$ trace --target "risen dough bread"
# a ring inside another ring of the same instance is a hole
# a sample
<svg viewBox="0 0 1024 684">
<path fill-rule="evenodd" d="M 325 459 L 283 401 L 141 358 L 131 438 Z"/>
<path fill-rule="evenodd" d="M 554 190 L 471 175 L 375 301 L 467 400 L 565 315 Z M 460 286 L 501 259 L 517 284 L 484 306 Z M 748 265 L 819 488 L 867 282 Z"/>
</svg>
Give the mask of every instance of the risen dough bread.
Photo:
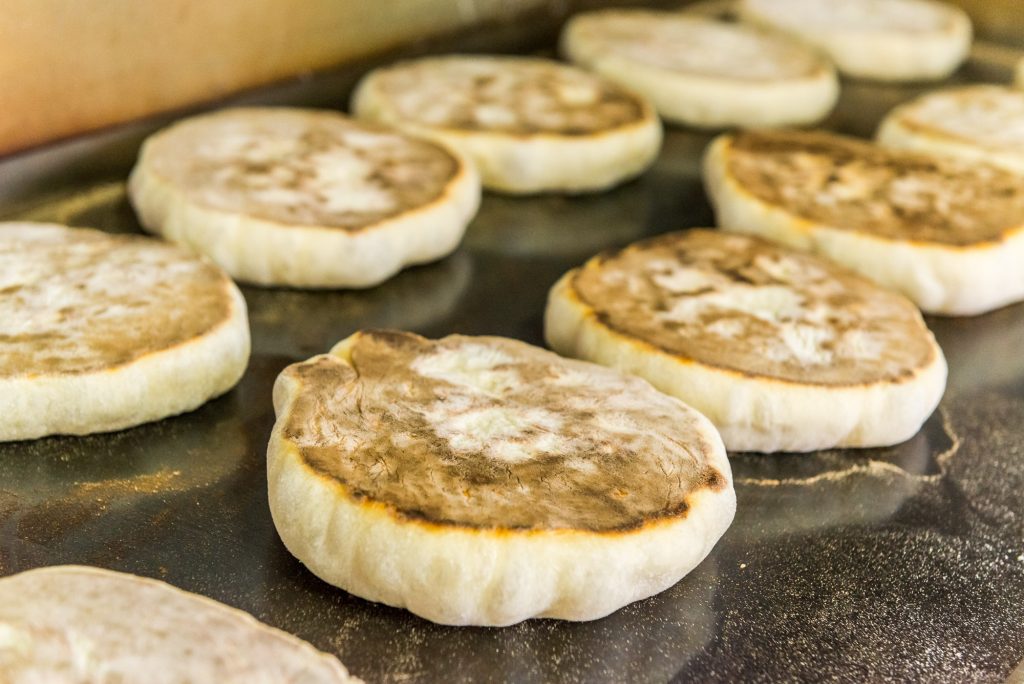
<svg viewBox="0 0 1024 684">
<path fill-rule="evenodd" d="M 250 344 L 245 302 L 237 288 L 221 270 L 179 248 L 154 239 L 46 224 L 0 223 L 0 440 L 28 439 L 56 433 L 82 434 L 120 429 L 188 411 L 234 387 L 247 366 Z"/>
<path fill-rule="evenodd" d="M 911 302 L 823 260 L 753 238 L 714 231 L 693 230 L 652 238 L 594 258 L 565 275 L 551 290 L 545 320 L 545 337 L 554 351 L 632 372 L 700 410 L 716 425 L 730 451 L 806 451 L 842 446 L 879 446 L 902 442 L 915 434 L 941 398 L 947 374 L 943 355 Z"/>
<path fill-rule="evenodd" d="M 643 10 L 606 10 L 573 16 L 562 33 L 561 50 L 569 59 L 609 79 L 648 96 L 665 120 L 702 127 L 797 125 L 816 122 L 826 116 L 836 102 L 839 90 L 836 75 L 828 61 L 810 48 L 779 35 L 748 26 L 680 13 Z"/>
<path fill-rule="evenodd" d="M 432 139 L 458 150 L 475 162 L 488 189 L 517 194 L 551 191 L 580 192 L 602 190 L 639 174 L 653 162 L 661 145 L 661 126 L 651 105 L 644 99 L 581 70 L 549 60 L 522 57 L 448 56 L 404 62 L 370 72 L 357 87 L 351 105 L 357 117 L 391 125 L 412 134 Z"/>
<path fill-rule="evenodd" d="M 287 548 L 320 578 L 361 597 L 401 607 L 435 622 L 460 625 L 508 625 L 534 616 L 590 621 L 671 586 L 703 559 L 733 519 L 735 504 L 729 463 L 717 432 L 702 415 L 638 379 L 503 338 L 450 336 L 434 342 L 409 333 L 373 331 L 354 334 L 328 353 L 286 368 L 273 390 L 277 420 L 268 449 L 269 500 L 275 524 Z"/>
<path fill-rule="evenodd" d="M 907 295 L 925 312 L 953 315 L 973 315 L 1024 299 L 1024 188 L 1019 175 L 989 165 L 959 163 L 953 160 L 886 148 L 833 134 L 787 131 L 761 131 L 719 137 L 706 152 L 704 180 L 720 226 L 727 230 L 758 235 L 801 249 L 817 252 Z"/>
<path fill-rule="evenodd" d="M 1024 92 L 1010 87 L 993 85 L 973 85 L 931 92 L 892 110 L 881 123 L 877 135 L 879 144 L 889 147 L 957 157 L 969 162 L 976 161 L 987 162 L 1018 173 L 1024 173 Z"/>
<path fill-rule="evenodd" d="M 0 679 L 6 684 L 39 684 L 139 682 L 150 684 L 216 683 L 221 684 L 331 684 L 358 683 L 333 656 L 319 652 L 304 641 L 258 622 L 251 615 L 158 581 L 97 568 L 76 566 L 54 566 L 26 572 L 0 579 Z"/>
<path fill-rule="evenodd" d="M 237 279 L 260 284 L 305 287 L 369 287 L 389 278 L 405 266 L 439 259 L 455 249 L 479 204 L 480 186 L 475 170 L 457 155 L 432 143 L 352 121 L 334 112 L 277 108 L 230 109 L 185 120 L 147 139 L 128 184 L 131 200 L 145 229 L 208 255 Z"/>
<path fill-rule="evenodd" d="M 933 0 L 740 0 L 740 15 L 747 21 L 785 31 L 828 54 L 841 72 L 854 77 L 885 81 L 939 80 L 951 74 L 968 55 L 972 35 L 971 22 L 964 11 L 950 4 Z"/>
</svg>

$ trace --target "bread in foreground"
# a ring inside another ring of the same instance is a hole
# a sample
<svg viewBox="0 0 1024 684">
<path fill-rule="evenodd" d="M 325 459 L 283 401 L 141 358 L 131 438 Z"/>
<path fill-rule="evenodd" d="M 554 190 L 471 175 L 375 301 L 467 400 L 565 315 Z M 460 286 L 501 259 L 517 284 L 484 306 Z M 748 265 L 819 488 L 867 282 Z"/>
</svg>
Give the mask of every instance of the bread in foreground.
<svg viewBox="0 0 1024 684">
<path fill-rule="evenodd" d="M 338 684 L 356 681 L 334 656 L 319 652 L 305 641 L 261 623 L 247 613 L 153 579 L 92 567 L 76 566 L 54 566 L 24 572 L 0 579 L 0 671 L 6 684 L 35 684 L 39 682 L 145 682 L 149 684 L 178 684 L 182 682 L 233 684 L 273 683 Z"/>
<path fill-rule="evenodd" d="M 731 522 L 735 506 L 730 467 L 718 434 L 704 416 L 639 379 L 504 338 L 453 336 L 434 341 L 404 332 L 364 330 L 339 343 L 330 352 L 286 368 L 273 389 L 277 419 L 268 448 L 269 499 L 275 526 L 288 549 L 318 577 L 358 596 L 408 610 L 434 622 L 456 625 L 509 625 L 535 616 L 590 621 L 671 586 L 701 562 Z"/>
<path fill-rule="evenodd" d="M 369 72 L 358 85 L 352 99 L 352 110 L 358 118 L 390 125 L 412 134 L 435 140 L 461 152 L 476 164 L 486 188 L 510 194 L 600 191 L 638 175 L 652 163 L 660 148 L 662 135 L 660 122 L 648 100 L 580 69 L 542 58 L 475 55 L 434 57 L 402 62 Z"/>
<path fill-rule="evenodd" d="M 931 92 L 895 108 L 882 120 L 876 136 L 878 143 L 884 146 L 958 158 L 966 162 L 980 162 L 992 164 L 1016 173 L 1024 173 L 1024 92 L 1010 87 L 986 84 L 949 88 Z"/>
<path fill-rule="evenodd" d="M 191 410 L 235 386 L 246 367 L 251 346 L 244 298 L 229 278 L 216 266 L 177 247 L 155 239 L 38 223 L 0 223 L 0 440 L 30 439 L 52 434 L 84 434 L 121 429 Z"/>
<path fill-rule="evenodd" d="M 129 196 L 145 229 L 210 257 L 236 279 L 257 284 L 317 288 L 370 287 L 385 280 L 406 266 L 436 260 L 454 251 L 478 206 L 480 195 L 479 178 L 470 164 L 448 149 L 386 129 L 357 123 L 336 112 L 285 108 L 236 108 L 189 118 L 147 138 L 129 181 Z"/>
<path fill-rule="evenodd" d="M 912 437 L 937 405 L 945 387 L 946 365 L 942 353 L 913 303 L 827 261 L 752 237 L 694 229 L 651 238 L 595 257 L 565 275 L 551 290 L 545 317 L 545 338 L 555 351 L 636 374 L 705 414 L 716 426 L 729 450 L 771 452 L 891 445 Z"/>
<path fill-rule="evenodd" d="M 950 75 L 967 57 L 971 45 L 972 31 L 970 20 L 964 11 L 949 3 L 929 0 L 739 0 L 739 15 L 746 21 L 790 33 L 795 38 L 819 49 L 829 56 L 843 74 L 854 77 L 882 81 L 940 80 Z"/>
<path fill-rule="evenodd" d="M 752 234 L 825 256 L 909 297 L 925 312 L 949 315 L 975 315 L 1024 299 L 1024 187 L 1018 175 L 993 166 L 880 147 L 864 141 L 823 132 L 775 131 L 749 131 L 717 138 L 704 155 L 704 181 L 720 227 L 730 231 Z"/>
<path fill-rule="evenodd" d="M 561 38 L 561 51 L 575 63 L 648 97 L 667 121 L 705 128 L 775 126 L 809 124 L 823 119 L 834 106 L 840 89 L 833 65 L 815 51 L 782 35 L 749 26 L 675 12 L 634 9 L 610 9 L 576 15 L 567 23 Z"/>
</svg>

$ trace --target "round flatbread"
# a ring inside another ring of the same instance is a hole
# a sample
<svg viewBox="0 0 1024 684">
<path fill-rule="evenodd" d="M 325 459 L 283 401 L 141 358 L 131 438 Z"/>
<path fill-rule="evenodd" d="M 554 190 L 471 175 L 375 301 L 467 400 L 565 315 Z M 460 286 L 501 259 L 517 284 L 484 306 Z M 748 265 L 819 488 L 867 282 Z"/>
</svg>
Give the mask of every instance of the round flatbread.
<svg viewBox="0 0 1024 684">
<path fill-rule="evenodd" d="M 648 101 L 586 72 L 550 60 L 523 57 L 449 56 L 406 61 L 370 72 L 359 84 L 352 99 L 352 111 L 360 118 L 391 125 L 409 133 L 432 139 L 458 150 L 475 162 L 488 189 L 518 194 L 552 191 L 579 192 L 602 190 L 642 173 L 656 158 L 661 142 L 661 125 Z"/>
<path fill-rule="evenodd" d="M 879 144 L 889 147 L 957 157 L 969 162 L 976 161 L 987 162 L 1018 173 L 1024 173 L 1024 91 L 998 85 L 974 85 L 932 92 L 893 109 L 881 123 L 877 135 Z"/>
<path fill-rule="evenodd" d="M 476 171 L 456 154 L 430 142 L 358 123 L 334 112 L 277 108 L 230 109 L 186 119 L 147 139 L 129 181 L 129 195 L 144 228 L 209 256 L 237 279 L 258 284 L 304 287 L 368 287 L 383 281 L 407 265 L 436 260 L 454 251 L 479 204 L 480 188 Z"/>
<path fill-rule="evenodd" d="M 759 131 L 719 137 L 705 155 L 705 181 L 720 227 L 731 231 L 755 234 L 801 249 L 815 251 L 909 297 L 926 312 L 954 315 L 973 315 L 1024 299 L 1024 187 L 1017 175 L 986 164 L 966 164 L 949 159 L 884 148 L 866 142 L 833 134 L 789 131 Z"/>
<path fill-rule="evenodd" d="M 524 343 L 501 338 L 451 336 L 434 342 L 405 332 L 371 331 L 354 334 L 328 353 L 286 368 L 273 390 L 277 419 L 268 450 L 269 497 L 275 526 L 288 549 L 322 579 L 364 598 L 404 608 L 443 624 L 508 625 L 534 616 L 590 621 L 667 588 L 699 564 L 732 521 L 735 506 L 730 467 L 719 436 L 707 419 L 675 398 L 661 394 L 644 381 L 595 365 L 566 359 Z"/>
<path fill-rule="evenodd" d="M 753 27 L 683 13 L 642 10 L 605 10 L 577 15 L 568 22 L 561 37 L 561 50 L 570 60 L 613 81 L 648 96 L 664 119 L 697 127 L 771 126 L 813 123 L 825 117 L 837 101 L 839 89 L 833 66 L 814 50 L 776 34 Z"/>
<path fill-rule="evenodd" d="M 56 566 L 29 571 L 0 579 L 0 668 L 5 684 L 36 684 L 42 682 L 146 682 L 150 684 L 179 684 L 183 682 L 217 682 L 221 684 L 247 684 L 293 682 L 308 684 L 358 683 L 334 656 L 322 653 L 300 639 L 260 623 L 249 614 L 155 580 L 93 567 Z"/>
<path fill-rule="evenodd" d="M 232 388 L 240 378 L 248 361 L 250 343 L 245 302 L 237 288 L 219 268 L 176 247 L 154 239 L 46 224 L 0 223 L 0 440 L 30 439 L 50 434 L 85 434 L 119 429 L 189 411 Z"/>
<path fill-rule="evenodd" d="M 829 55 L 841 72 L 853 77 L 884 81 L 940 80 L 948 76 L 967 58 L 972 38 L 971 22 L 964 11 L 948 3 L 924 0 L 740 0 L 739 13 L 744 20 L 786 32 Z"/>
<path fill-rule="evenodd" d="M 716 425 L 730 451 L 807 451 L 842 446 L 857 447 L 889 445 L 910 439 L 937 405 L 945 387 L 946 365 L 941 351 L 912 302 L 828 262 L 754 238 L 704 229 L 659 236 L 598 256 L 566 274 L 551 290 L 545 320 L 545 338 L 555 351 L 636 374 L 698 409 Z"/>
</svg>

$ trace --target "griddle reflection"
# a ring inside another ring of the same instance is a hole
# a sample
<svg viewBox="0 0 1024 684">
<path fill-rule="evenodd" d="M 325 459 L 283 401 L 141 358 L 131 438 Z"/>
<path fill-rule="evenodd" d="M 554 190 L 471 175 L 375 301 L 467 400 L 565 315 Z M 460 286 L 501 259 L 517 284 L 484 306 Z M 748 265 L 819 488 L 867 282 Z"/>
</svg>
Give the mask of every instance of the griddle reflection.
<svg viewBox="0 0 1024 684">
<path fill-rule="evenodd" d="M 189 413 L 121 431 L 84 436 L 61 436 L 0 444 L 0 571 L 12 571 L 54 562 L 53 558 L 66 558 L 68 563 L 111 557 L 113 548 L 154 541 L 161 532 L 149 526 L 148 509 L 165 506 L 168 498 L 218 483 L 240 469 L 251 446 L 240 406 L 243 402 L 236 390 Z"/>
<path fill-rule="evenodd" d="M 472 277 L 473 263 L 466 251 L 461 249 L 440 262 L 408 269 L 375 288 L 364 290 L 302 290 L 247 287 L 243 290 L 248 306 L 254 354 L 283 355 L 293 359 L 304 358 L 323 352 L 358 329 L 387 328 L 421 331 L 450 315 L 460 302 Z"/>
<path fill-rule="evenodd" d="M 705 649 L 715 633 L 717 621 L 715 598 L 718 576 L 717 562 L 713 551 L 711 556 L 680 582 L 661 593 L 625 607 L 603 619 L 587 623 L 572 623 L 549 620 L 528 621 L 500 631 L 498 635 L 498 652 L 502 654 L 503 672 L 512 680 L 589 682 L 612 681 L 668 681 L 694 657 Z"/>
<path fill-rule="evenodd" d="M 651 210 L 649 187 L 640 179 L 610 191 L 591 195 L 567 196 L 554 194 L 520 198 L 489 194 L 485 196 L 478 214 L 468 228 L 464 244 L 472 250 L 511 256 L 564 257 L 583 258 L 609 246 L 629 242 L 643 236 Z"/>
<path fill-rule="evenodd" d="M 705 650 L 714 635 L 719 618 L 715 595 L 720 584 L 716 550 L 685 578 L 662 593 L 630 605 L 602 619 L 585 623 L 536 618 L 505 628 L 454 627 L 433 624 L 402 610 L 358 599 L 315 578 L 281 548 L 281 555 L 269 560 L 274 573 L 286 574 L 290 580 L 277 584 L 280 590 L 260 596 L 259 605 L 246 605 L 251 610 L 285 617 L 277 625 L 339 656 L 352 672 L 383 681 L 422 682 L 471 682 L 494 681 L 541 682 L 668 681 L 690 661 Z"/>
<path fill-rule="evenodd" d="M 949 367 L 948 392 L 954 393 L 998 387 L 1024 386 L 1024 356 L 1021 352 L 1024 335 L 1024 303 L 1005 307 L 983 315 L 964 318 L 947 318 L 929 317 L 928 324 L 945 354 Z"/>
<path fill-rule="evenodd" d="M 880 523 L 892 517 L 909 497 L 927 483 L 935 482 L 944 475 L 948 462 L 958 451 L 960 443 L 941 406 L 929 419 L 918 434 L 905 443 L 891 447 L 876 449 L 827 450 L 810 454 L 730 454 L 737 494 L 737 517 L 728 533 L 729 538 L 753 540 L 841 526 Z"/>
</svg>

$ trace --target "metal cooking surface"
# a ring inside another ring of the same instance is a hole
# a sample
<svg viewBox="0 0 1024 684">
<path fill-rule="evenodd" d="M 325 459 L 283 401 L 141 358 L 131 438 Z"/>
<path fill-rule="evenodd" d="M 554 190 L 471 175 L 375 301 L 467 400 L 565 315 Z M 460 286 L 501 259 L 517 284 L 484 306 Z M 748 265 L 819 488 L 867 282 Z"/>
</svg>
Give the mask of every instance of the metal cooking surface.
<svg viewBox="0 0 1024 684">
<path fill-rule="evenodd" d="M 249 370 L 236 390 L 190 414 L 112 434 L 0 444 L 0 575 L 58 562 L 91 564 L 156 577 L 238 607 L 340 656 L 353 673 L 370 681 L 717 681 L 780 679 L 1002 681 L 1024 657 L 1024 309 L 1024 304 L 968 319 L 928 319 L 950 362 L 950 384 L 940 408 L 915 438 L 895 448 L 777 456 L 733 455 L 739 510 L 734 524 L 704 563 L 675 587 L 596 622 L 531 621 L 504 629 L 441 627 L 399 610 L 360 600 L 319 581 L 290 556 L 278 539 L 268 511 L 264 459 L 272 422 L 271 385 L 283 366 L 324 350 L 360 327 L 397 327 L 436 337 L 453 332 L 504 335 L 539 344 L 546 291 L 563 272 L 601 249 L 657 232 L 712 223 L 698 176 L 699 155 L 710 136 L 669 128 L 662 158 L 640 181 L 594 197 L 513 199 L 488 195 L 459 252 L 439 263 L 407 271 L 377 289 L 360 292 L 316 292 L 245 288 L 255 344 Z M 138 231 L 121 184 L 77 170 L 60 181 L 71 190 L 58 200 L 37 199 L 23 216 L 118 231 Z M 922 89 L 848 83 L 831 127 L 867 136 L 886 109 Z M 111 144 L 109 167 L 125 172 L 122 147 Z M 14 179 L 20 159 L 0 162 L 0 179 Z M 975 64 L 958 77 L 966 80 L 993 72 L 991 66 Z"/>
</svg>

